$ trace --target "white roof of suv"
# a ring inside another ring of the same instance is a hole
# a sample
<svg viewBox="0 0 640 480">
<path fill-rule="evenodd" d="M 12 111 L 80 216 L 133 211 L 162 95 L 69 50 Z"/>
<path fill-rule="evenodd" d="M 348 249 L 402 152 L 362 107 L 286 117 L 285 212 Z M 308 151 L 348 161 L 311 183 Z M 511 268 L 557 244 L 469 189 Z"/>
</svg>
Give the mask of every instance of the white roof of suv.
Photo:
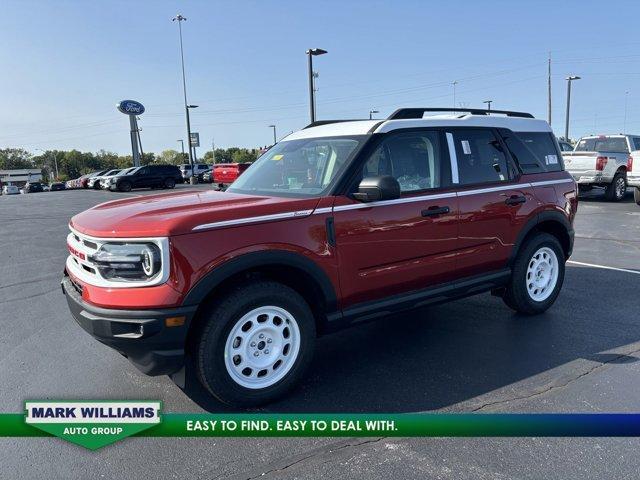
<svg viewBox="0 0 640 480">
<path fill-rule="evenodd" d="M 283 141 L 321 137 L 362 135 L 370 133 L 386 133 L 397 129 L 425 127 L 484 127 L 505 128 L 518 132 L 552 132 L 551 128 L 546 121 L 524 116 L 509 116 L 482 114 L 464 113 L 460 114 L 437 115 L 420 118 L 404 118 L 381 120 L 338 121 L 315 126 L 310 126 L 287 136 Z"/>
</svg>

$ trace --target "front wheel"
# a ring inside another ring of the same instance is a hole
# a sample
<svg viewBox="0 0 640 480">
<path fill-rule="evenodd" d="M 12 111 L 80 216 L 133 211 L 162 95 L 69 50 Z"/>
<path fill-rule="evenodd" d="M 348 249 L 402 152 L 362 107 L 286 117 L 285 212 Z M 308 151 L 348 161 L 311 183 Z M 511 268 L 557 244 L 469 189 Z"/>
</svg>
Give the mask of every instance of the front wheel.
<svg viewBox="0 0 640 480">
<path fill-rule="evenodd" d="M 127 192 L 131 191 L 132 187 L 131 183 L 127 181 L 122 181 L 118 186 L 118 190 L 119 190 L 122 192 Z"/>
<path fill-rule="evenodd" d="M 636 187 L 634 190 L 634 199 L 637 205 L 640 205 L 640 187 Z"/>
<path fill-rule="evenodd" d="M 518 254 L 513 265 L 512 276 L 503 299 L 508 306 L 520 313 L 531 315 L 545 312 L 555 301 L 563 284 L 565 269 L 565 258 L 563 250 L 557 238 L 549 234 L 541 233 L 531 238 L 523 245 Z"/>
<path fill-rule="evenodd" d="M 164 182 L 164 187 L 168 189 L 173 189 L 175 186 L 175 180 L 171 178 L 167 178 Z"/>
<path fill-rule="evenodd" d="M 217 399 L 227 404 L 238 407 L 253 407 L 270 402 L 285 394 L 301 379 L 309 365 L 313 355 L 315 335 L 315 324 L 313 315 L 307 303 L 297 292 L 284 285 L 270 281 L 257 281 L 228 292 L 207 314 L 204 326 L 196 341 L 196 370 L 201 383 Z"/>
</svg>

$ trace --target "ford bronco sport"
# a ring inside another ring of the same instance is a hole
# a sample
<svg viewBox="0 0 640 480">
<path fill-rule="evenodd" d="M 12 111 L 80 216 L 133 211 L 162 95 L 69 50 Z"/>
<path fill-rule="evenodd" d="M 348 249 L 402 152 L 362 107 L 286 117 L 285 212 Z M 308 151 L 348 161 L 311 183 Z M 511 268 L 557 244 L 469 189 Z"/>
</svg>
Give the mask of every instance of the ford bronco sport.
<svg viewBox="0 0 640 480">
<path fill-rule="evenodd" d="M 522 112 L 410 108 L 398 110 L 385 121 L 319 121 L 285 138 L 256 161 L 227 191 L 188 191 L 117 200 L 99 205 L 72 217 L 67 241 L 69 252 L 62 284 L 72 314 L 85 331 L 125 356 L 148 375 L 169 374 L 178 382 L 184 379 L 185 368 L 193 368 L 205 389 L 222 402 L 243 407 L 266 403 L 287 392 L 303 375 L 312 357 L 316 336 L 346 325 L 410 308 L 491 291 L 517 312 L 527 315 L 542 313 L 554 303 L 563 283 L 565 264 L 571 253 L 574 235 L 572 226 L 577 207 L 577 184 L 564 169 L 558 144 L 548 124 Z"/>
</svg>

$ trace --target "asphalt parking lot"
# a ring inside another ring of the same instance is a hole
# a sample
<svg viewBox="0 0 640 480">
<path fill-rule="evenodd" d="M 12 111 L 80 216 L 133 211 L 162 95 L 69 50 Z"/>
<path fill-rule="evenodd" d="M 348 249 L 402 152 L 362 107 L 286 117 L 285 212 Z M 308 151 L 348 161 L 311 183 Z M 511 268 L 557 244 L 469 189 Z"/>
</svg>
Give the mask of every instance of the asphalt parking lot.
<svg viewBox="0 0 640 480">
<path fill-rule="evenodd" d="M 319 339 L 311 374 L 291 396 L 261 411 L 282 412 L 411 412 L 434 411 L 573 412 L 638 411 L 640 407 L 640 210 L 629 193 L 622 203 L 607 203 L 596 193 L 581 198 L 576 225 L 576 244 L 559 300 L 546 314 L 533 318 L 518 317 L 503 305 L 501 300 L 488 294 L 395 316 Z M 0 478 L 84 478 L 88 471 L 106 478 L 233 478 L 274 477 L 316 478 L 322 475 L 341 478 L 638 478 L 640 440 L 619 438 L 421 439 L 149 439 L 131 439 L 94 453 L 54 439 L 0 439 Z M 71 318 L 58 284 L 66 256 L 67 221 L 74 214 L 109 199 L 152 192 L 124 194 L 82 190 L 0 197 L 0 412 L 19 412 L 25 399 L 162 399 L 165 412 L 225 411 L 222 406 L 208 401 L 191 378 L 184 393 L 166 377 L 144 377 L 127 361 L 83 332 Z"/>
</svg>

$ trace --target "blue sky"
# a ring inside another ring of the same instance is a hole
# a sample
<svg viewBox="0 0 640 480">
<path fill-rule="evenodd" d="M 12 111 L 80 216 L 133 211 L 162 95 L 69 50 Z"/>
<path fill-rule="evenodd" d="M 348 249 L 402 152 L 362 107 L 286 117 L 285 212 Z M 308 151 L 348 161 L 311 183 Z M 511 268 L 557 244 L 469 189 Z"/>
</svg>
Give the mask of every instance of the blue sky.
<svg viewBox="0 0 640 480">
<path fill-rule="evenodd" d="M 563 135 L 567 74 L 584 77 L 573 85 L 571 135 L 622 132 L 627 97 L 627 132 L 640 133 L 640 6 L 639 2 L 508 1 L 258 1 L 58 1 L 4 0 L 0 31 L 0 99 L 0 147 L 23 147 L 30 150 L 55 148 L 130 153 L 128 120 L 114 108 L 119 100 L 129 98 L 141 101 L 147 109 L 141 120 L 143 150 L 157 152 L 178 146 L 177 139 L 186 137 L 183 114 L 177 25 L 170 20 L 178 11 L 189 19 L 183 24 L 189 102 L 201 106 L 192 113 L 192 130 L 200 132 L 203 147 L 215 136 L 216 146 L 256 146 L 271 143 L 269 124 L 276 123 L 279 136 L 304 126 L 308 119 L 308 99 L 305 49 L 316 46 L 330 51 L 314 63 L 318 73 L 318 118 L 364 118 L 372 108 L 382 117 L 401 106 L 453 106 L 453 81 L 457 81 L 456 102 L 467 107 L 482 107 L 484 100 L 493 99 L 493 108 L 528 111 L 544 119 L 547 114 L 546 62 L 549 50 L 553 59 L 553 127 L 558 135 Z"/>
</svg>

